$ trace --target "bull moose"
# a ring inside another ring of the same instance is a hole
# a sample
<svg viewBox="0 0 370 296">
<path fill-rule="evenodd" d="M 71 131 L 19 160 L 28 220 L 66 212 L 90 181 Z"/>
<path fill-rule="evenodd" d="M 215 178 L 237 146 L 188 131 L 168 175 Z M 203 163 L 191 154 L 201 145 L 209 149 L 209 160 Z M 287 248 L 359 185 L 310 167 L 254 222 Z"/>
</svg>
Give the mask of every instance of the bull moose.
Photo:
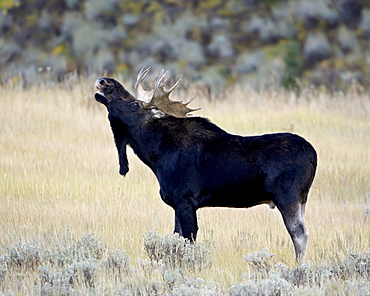
<svg viewBox="0 0 370 296">
<path fill-rule="evenodd" d="M 293 242 L 297 261 L 301 262 L 305 257 L 308 237 L 308 233 L 304 224 L 304 213 L 308 193 L 314 178 L 317 164 L 317 155 L 313 146 L 300 136 L 289 133 L 277 133 L 258 136 L 242 136 L 229 134 L 205 118 L 193 116 L 189 116 L 190 112 L 198 110 L 189 108 L 187 103 L 172 100 L 168 97 L 181 80 L 169 89 L 165 88 L 166 77 L 167 72 L 161 71 L 153 90 L 146 91 L 141 84 L 151 69 L 150 67 L 139 72 L 135 86 L 135 98 L 119 82 L 110 78 L 101 78 L 96 81 L 95 99 L 106 106 L 110 123 L 119 157 L 120 175 L 126 175 L 129 170 L 126 148 L 128 144 L 135 153 L 155 174 L 160 185 L 160 195 L 163 201 L 175 210 L 175 232 L 194 242 L 196 238 L 198 229 L 196 211 L 203 207 L 223 207 L 246 208 L 262 204 L 269 204 L 271 208 L 276 206 L 281 213 L 286 227 Z"/>
</svg>

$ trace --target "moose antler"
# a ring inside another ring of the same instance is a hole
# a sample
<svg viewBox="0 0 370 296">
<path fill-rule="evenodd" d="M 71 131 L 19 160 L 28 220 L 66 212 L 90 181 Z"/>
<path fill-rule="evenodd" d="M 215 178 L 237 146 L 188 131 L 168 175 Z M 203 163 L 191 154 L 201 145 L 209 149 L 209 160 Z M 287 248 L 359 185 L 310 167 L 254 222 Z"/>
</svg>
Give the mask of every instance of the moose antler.
<svg viewBox="0 0 370 296">
<path fill-rule="evenodd" d="M 188 108 L 187 105 L 191 103 L 194 98 L 192 98 L 189 102 L 185 103 L 181 101 L 172 101 L 169 97 L 170 93 L 174 90 L 181 80 L 180 78 L 169 90 L 165 89 L 165 84 L 166 80 L 165 77 L 168 71 L 164 72 L 164 70 L 161 71 L 157 79 L 154 89 L 150 91 L 143 90 L 142 83 L 143 81 L 151 69 L 151 67 L 147 67 L 149 68 L 144 68 L 139 72 L 135 86 L 135 91 L 137 99 L 144 102 L 144 107 L 149 108 L 147 107 L 153 106 L 165 113 L 172 116 L 177 117 L 187 117 L 188 113 L 199 110 L 201 108 L 194 109 Z"/>
<path fill-rule="evenodd" d="M 150 91 L 147 91 L 143 89 L 142 84 L 143 80 L 144 80 L 151 69 L 151 67 L 147 67 L 149 68 L 142 68 L 139 73 L 137 77 L 137 80 L 135 86 L 135 95 L 137 99 L 142 101 L 145 102 L 150 102 L 150 101 L 153 96 L 154 90 Z"/>
</svg>

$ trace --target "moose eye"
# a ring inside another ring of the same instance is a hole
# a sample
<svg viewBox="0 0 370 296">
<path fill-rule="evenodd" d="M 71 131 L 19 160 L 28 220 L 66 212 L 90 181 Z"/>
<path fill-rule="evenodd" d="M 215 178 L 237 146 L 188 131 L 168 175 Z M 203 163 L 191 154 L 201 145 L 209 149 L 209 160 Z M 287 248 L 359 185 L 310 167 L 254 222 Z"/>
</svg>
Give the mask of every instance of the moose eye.
<svg viewBox="0 0 370 296">
<path fill-rule="evenodd" d="M 138 102 L 132 102 L 131 105 L 131 110 L 132 112 L 136 112 L 139 108 L 140 107 Z"/>
</svg>

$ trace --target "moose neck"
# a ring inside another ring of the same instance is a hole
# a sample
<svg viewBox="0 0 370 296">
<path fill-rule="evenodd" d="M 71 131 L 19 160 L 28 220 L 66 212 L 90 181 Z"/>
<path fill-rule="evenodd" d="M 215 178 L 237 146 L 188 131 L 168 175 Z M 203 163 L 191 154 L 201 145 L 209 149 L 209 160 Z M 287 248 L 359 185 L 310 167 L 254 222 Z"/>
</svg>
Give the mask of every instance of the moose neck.
<svg viewBox="0 0 370 296">
<path fill-rule="evenodd" d="M 137 156 L 146 164 L 150 167 L 152 168 L 152 165 L 150 163 L 150 159 L 149 155 L 151 154 L 151 150 L 153 150 L 153 139 L 145 133 L 143 133 L 141 129 L 136 127 L 128 130 L 128 144 L 132 149 Z"/>
<path fill-rule="evenodd" d="M 127 143 L 133 150 L 136 155 L 147 165 L 151 168 L 154 173 L 156 172 L 156 160 L 159 156 L 160 149 L 162 141 L 162 133 L 158 132 L 161 128 L 160 123 L 156 121 L 144 122 L 133 122 L 129 125 L 124 124 L 119 117 L 115 117 L 111 112 L 109 116 L 110 123 L 119 157 L 120 172 L 123 176 L 129 171 L 126 150 Z"/>
<path fill-rule="evenodd" d="M 170 116 L 162 118 L 145 121 L 137 122 L 128 126 L 121 123 L 117 128 L 113 128 L 114 124 L 114 118 L 110 119 L 119 155 L 121 168 L 126 165 L 128 166 L 125 146 L 128 144 L 134 152 L 144 163 L 150 167 L 155 174 L 168 158 L 170 153 L 183 149 L 194 149 L 200 145 L 204 145 L 209 141 L 214 140 L 218 137 L 226 137 L 227 133 L 206 119 L 201 117 L 183 118 L 177 118 Z"/>
</svg>

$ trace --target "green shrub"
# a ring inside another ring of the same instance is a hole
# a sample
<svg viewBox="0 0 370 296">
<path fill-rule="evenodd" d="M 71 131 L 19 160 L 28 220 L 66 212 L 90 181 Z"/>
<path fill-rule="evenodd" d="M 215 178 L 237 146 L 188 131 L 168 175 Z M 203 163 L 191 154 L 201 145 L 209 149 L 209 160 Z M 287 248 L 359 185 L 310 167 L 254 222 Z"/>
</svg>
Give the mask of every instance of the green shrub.
<svg viewBox="0 0 370 296">
<path fill-rule="evenodd" d="M 299 42 L 292 40 L 287 43 L 286 52 L 284 56 L 284 70 L 283 74 L 281 78 L 281 82 L 284 88 L 300 92 L 300 88 L 297 79 L 300 77 L 302 69 L 302 62 L 300 46 Z"/>
</svg>

